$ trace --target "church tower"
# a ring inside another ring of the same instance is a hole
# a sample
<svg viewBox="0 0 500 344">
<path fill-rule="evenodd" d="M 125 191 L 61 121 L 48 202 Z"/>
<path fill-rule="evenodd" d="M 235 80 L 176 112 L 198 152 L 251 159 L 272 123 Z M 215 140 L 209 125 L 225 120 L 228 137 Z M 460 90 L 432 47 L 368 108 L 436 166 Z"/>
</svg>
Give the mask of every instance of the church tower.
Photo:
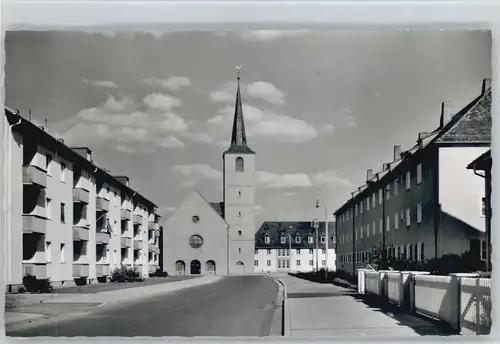
<svg viewBox="0 0 500 344">
<path fill-rule="evenodd" d="M 229 254 L 228 261 L 230 274 L 246 274 L 254 272 L 255 222 L 255 161 L 256 153 L 249 148 L 247 143 L 244 122 L 240 89 L 240 67 L 237 67 L 238 71 L 235 109 L 230 148 L 223 153 L 223 187 L 224 217 L 229 226 Z"/>
</svg>

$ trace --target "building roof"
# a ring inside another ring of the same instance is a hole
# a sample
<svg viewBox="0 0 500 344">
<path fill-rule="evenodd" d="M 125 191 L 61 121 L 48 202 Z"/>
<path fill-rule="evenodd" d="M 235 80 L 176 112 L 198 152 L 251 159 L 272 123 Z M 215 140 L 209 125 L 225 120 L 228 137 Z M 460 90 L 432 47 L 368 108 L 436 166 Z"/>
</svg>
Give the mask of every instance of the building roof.
<svg viewBox="0 0 500 344">
<path fill-rule="evenodd" d="M 223 218 L 224 218 L 224 202 L 213 202 L 209 203 L 216 212 Z"/>
<path fill-rule="evenodd" d="M 482 170 L 482 171 L 491 170 L 492 164 L 491 149 L 484 153 L 473 161 L 467 166 L 467 169 Z"/>
<path fill-rule="evenodd" d="M 255 152 L 249 148 L 247 143 L 246 136 L 244 121 L 240 88 L 240 78 L 238 73 L 237 86 L 237 92 L 236 97 L 235 110 L 233 122 L 233 126 L 231 139 L 231 143 L 229 149 L 224 152 L 224 154 L 228 153 L 245 154 L 255 154 Z"/>
<path fill-rule="evenodd" d="M 284 221 L 272 221 L 268 222 L 264 222 L 256 233 L 255 236 L 255 248 L 266 248 L 270 249 L 275 248 L 289 248 L 288 239 L 285 244 L 281 244 L 281 237 L 290 234 L 292 238 L 292 248 L 306 248 L 304 249 L 314 248 L 314 244 L 308 244 L 308 238 L 311 234 L 315 238 L 315 230 L 311 225 L 311 221 L 296 221 L 292 222 Z M 334 222 L 329 222 L 329 248 L 333 248 L 334 243 L 333 239 L 335 232 Z M 318 227 L 319 238 L 325 234 L 325 222 L 319 222 L 319 229 Z M 326 244 L 319 242 L 319 248 L 325 248 Z M 265 240 L 266 236 L 270 238 L 270 243 L 266 245 Z M 301 238 L 300 243 L 297 243 L 295 239 L 297 236 Z"/>
<path fill-rule="evenodd" d="M 441 115 L 441 121 L 440 126 L 423 137 L 419 136 L 416 145 L 401 153 L 400 158 L 388 163 L 388 169 L 378 172 L 367 182 L 351 193 L 351 198 L 333 213 L 336 215 L 343 212 L 354 204 L 358 203 L 364 192 L 369 187 L 369 183 L 376 184 L 381 183 L 385 183 L 384 177 L 390 174 L 400 163 L 406 159 L 411 159 L 413 154 L 424 151 L 433 145 L 491 143 L 491 87 L 487 83 L 487 78 L 483 83 L 482 93 L 454 115 L 449 122 L 443 123 L 444 112 Z"/>
<path fill-rule="evenodd" d="M 30 137 L 31 142 L 38 142 L 50 149 L 54 149 L 63 154 L 71 161 L 79 166 L 84 168 L 97 177 L 97 179 L 101 178 L 108 184 L 117 187 L 123 192 L 131 197 L 135 200 L 145 204 L 151 208 L 157 209 L 156 204 L 132 189 L 106 172 L 105 170 L 100 168 L 91 161 L 88 160 L 71 148 L 66 145 L 60 140 L 51 135 L 43 129 L 38 127 L 34 124 L 27 120 L 11 109 L 5 106 L 5 115 L 9 123 L 12 124 L 19 122 L 19 125 L 13 128 Z M 90 151 L 87 147 L 84 148 Z"/>
</svg>

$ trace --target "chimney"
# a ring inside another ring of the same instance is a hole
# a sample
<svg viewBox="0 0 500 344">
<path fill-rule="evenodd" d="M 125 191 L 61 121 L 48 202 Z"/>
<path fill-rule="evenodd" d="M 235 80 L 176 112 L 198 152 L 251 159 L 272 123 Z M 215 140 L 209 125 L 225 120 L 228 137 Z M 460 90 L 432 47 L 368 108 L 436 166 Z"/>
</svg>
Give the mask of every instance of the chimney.
<svg viewBox="0 0 500 344">
<path fill-rule="evenodd" d="M 389 171 L 390 169 L 390 164 L 388 163 L 383 163 L 382 168 L 383 171 Z"/>
<path fill-rule="evenodd" d="M 56 139 L 61 143 L 64 144 L 64 140 L 65 139 L 61 138 Z"/>
<path fill-rule="evenodd" d="M 396 161 L 400 159 L 401 157 L 400 158 L 401 152 L 401 147 L 400 145 L 396 145 L 394 146 L 393 155 L 393 161 Z"/>
<path fill-rule="evenodd" d="M 483 80 L 482 87 L 482 93 L 480 94 L 485 94 L 487 90 L 488 91 L 491 87 L 491 78 L 487 78 Z"/>
<path fill-rule="evenodd" d="M 448 124 L 451 120 L 453 116 L 453 115 L 451 112 L 451 108 L 449 103 L 447 102 L 442 102 L 441 106 L 441 110 L 440 127 L 442 128 Z"/>
<path fill-rule="evenodd" d="M 129 186 L 129 178 L 126 176 L 114 176 L 115 180 L 116 179 L 126 186 Z"/>
<path fill-rule="evenodd" d="M 43 131 L 45 131 L 45 128 L 42 126 L 38 126 L 39 129 Z"/>
<path fill-rule="evenodd" d="M 367 169 L 367 175 L 366 179 L 367 177 L 366 181 L 370 181 L 373 177 L 373 169 Z"/>
<path fill-rule="evenodd" d="M 71 149 L 89 161 L 92 161 L 91 156 L 91 150 L 87 147 L 71 147 Z"/>
</svg>

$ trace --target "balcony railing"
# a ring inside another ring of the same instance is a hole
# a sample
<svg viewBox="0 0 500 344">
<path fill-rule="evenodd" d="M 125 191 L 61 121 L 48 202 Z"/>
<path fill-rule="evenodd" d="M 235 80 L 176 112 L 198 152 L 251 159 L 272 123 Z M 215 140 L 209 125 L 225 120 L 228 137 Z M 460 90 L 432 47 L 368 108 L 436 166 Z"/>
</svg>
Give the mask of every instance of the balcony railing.
<svg viewBox="0 0 500 344">
<path fill-rule="evenodd" d="M 134 214 L 133 217 L 133 223 L 136 224 L 140 224 L 142 223 L 142 219 L 143 219 L 142 215 L 136 214 Z"/>
<path fill-rule="evenodd" d="M 86 264 L 73 263 L 73 277 L 75 278 L 88 277 L 89 275 L 89 266 L 90 265 Z"/>
<path fill-rule="evenodd" d="M 142 240 L 134 240 L 133 245 L 134 250 L 138 250 L 142 249 Z"/>
<path fill-rule="evenodd" d="M 131 211 L 127 209 L 120 209 L 120 214 L 121 220 L 126 220 L 130 221 L 131 219 Z"/>
<path fill-rule="evenodd" d="M 96 276 L 99 277 L 105 276 L 109 276 L 110 272 L 110 265 L 108 264 L 96 264 Z"/>
<path fill-rule="evenodd" d="M 131 246 L 131 242 L 132 242 L 131 238 L 127 238 L 123 237 L 121 239 L 121 247 L 130 248 Z"/>
<path fill-rule="evenodd" d="M 96 232 L 96 244 L 109 244 L 110 236 L 108 233 L 100 232 Z"/>
<path fill-rule="evenodd" d="M 85 227 L 79 226 L 73 226 L 73 241 L 88 241 L 89 239 L 89 229 Z"/>
<path fill-rule="evenodd" d="M 44 218 L 42 218 L 34 216 L 27 215 L 23 215 L 22 218 L 23 222 L 23 226 L 22 228 L 24 233 L 28 234 L 35 233 L 45 234 L 47 229 L 47 220 Z"/>
<path fill-rule="evenodd" d="M 23 263 L 22 263 L 23 272 L 23 276 L 30 275 L 34 276 L 38 279 L 46 279 L 47 277 L 47 273 L 46 264 Z"/>
<path fill-rule="evenodd" d="M 35 185 L 42 188 L 46 188 L 47 184 L 47 176 L 46 172 L 40 169 L 35 166 L 23 166 L 23 173 L 22 180 L 24 185 Z"/>
<path fill-rule="evenodd" d="M 97 197 L 96 200 L 96 210 L 99 211 L 109 212 L 109 200 L 106 199 L 101 197 Z"/>
<path fill-rule="evenodd" d="M 155 223 L 152 221 L 148 221 L 148 230 L 154 230 L 155 228 Z"/>
<path fill-rule="evenodd" d="M 85 190 L 81 188 L 77 188 L 73 189 L 73 201 L 77 203 L 83 203 L 88 204 L 89 202 L 89 191 Z"/>
<path fill-rule="evenodd" d="M 156 230 L 155 229 L 154 234 L 155 239 L 156 237 L 160 237 L 160 230 Z"/>
</svg>

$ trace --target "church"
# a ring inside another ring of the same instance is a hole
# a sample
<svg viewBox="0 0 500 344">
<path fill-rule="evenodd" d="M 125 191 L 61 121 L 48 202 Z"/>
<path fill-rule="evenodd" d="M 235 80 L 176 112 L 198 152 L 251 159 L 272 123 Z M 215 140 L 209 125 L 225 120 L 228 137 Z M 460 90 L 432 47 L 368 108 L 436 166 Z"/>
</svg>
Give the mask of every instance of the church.
<svg viewBox="0 0 500 344">
<path fill-rule="evenodd" d="M 240 89 L 240 78 L 238 72 L 235 109 L 230 147 L 223 154 L 223 202 L 209 202 L 198 190 L 193 190 L 184 200 L 163 226 L 162 246 L 163 244 L 163 270 L 170 275 L 206 275 L 211 274 L 224 275 L 245 274 L 254 273 L 255 224 L 255 152 L 248 146 L 246 138 Z"/>
</svg>

